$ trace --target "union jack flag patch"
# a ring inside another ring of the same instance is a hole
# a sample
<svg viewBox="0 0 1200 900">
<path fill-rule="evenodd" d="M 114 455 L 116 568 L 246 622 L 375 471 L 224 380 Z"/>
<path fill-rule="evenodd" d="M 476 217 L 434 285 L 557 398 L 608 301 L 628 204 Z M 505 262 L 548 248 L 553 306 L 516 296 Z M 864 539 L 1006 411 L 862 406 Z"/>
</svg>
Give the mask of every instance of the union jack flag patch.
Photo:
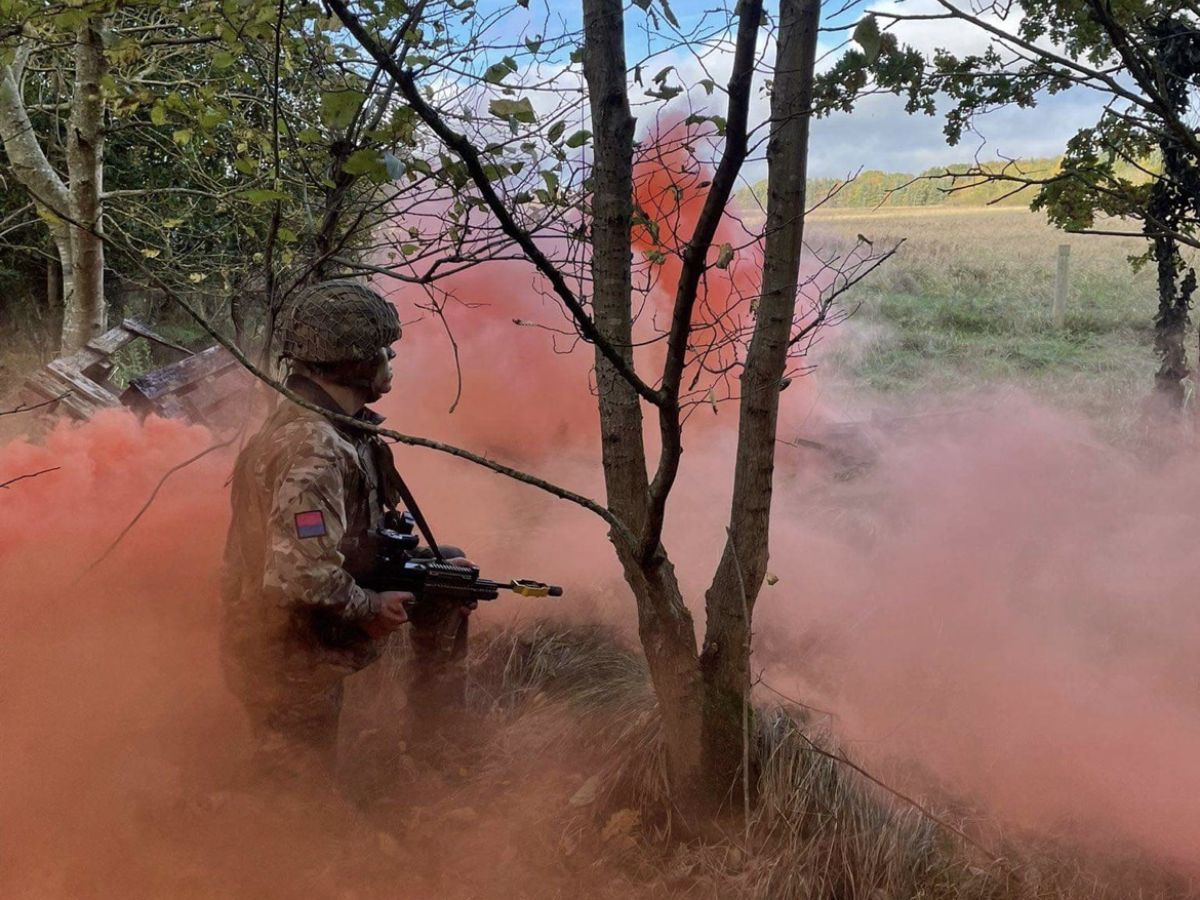
<svg viewBox="0 0 1200 900">
<path fill-rule="evenodd" d="M 303 538 L 308 538 L 324 536 L 327 532 L 322 512 L 318 510 L 300 512 L 294 516 L 298 537 Z"/>
</svg>

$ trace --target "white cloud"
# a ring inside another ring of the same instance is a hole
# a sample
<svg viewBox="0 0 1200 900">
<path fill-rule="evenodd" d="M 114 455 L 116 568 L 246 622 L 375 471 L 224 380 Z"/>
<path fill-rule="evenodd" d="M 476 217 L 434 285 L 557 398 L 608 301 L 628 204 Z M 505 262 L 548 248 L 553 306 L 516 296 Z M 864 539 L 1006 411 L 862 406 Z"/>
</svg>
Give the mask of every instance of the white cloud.
<svg viewBox="0 0 1200 900">
<path fill-rule="evenodd" d="M 931 167 L 969 161 L 977 154 L 984 161 L 1007 157 L 1041 157 L 1061 154 L 1068 139 L 1080 128 L 1096 122 L 1102 105 L 1097 94 L 1080 89 L 1044 99 L 1039 107 L 1028 109 L 1005 108 L 978 119 L 977 134 L 967 134 L 957 147 L 948 146 L 942 131 L 944 116 L 907 115 L 903 99 L 891 96 L 871 96 L 860 102 L 852 113 L 835 115 L 813 123 L 810 141 L 809 173 L 814 177 L 841 177 L 860 168 L 916 173 Z"/>
</svg>

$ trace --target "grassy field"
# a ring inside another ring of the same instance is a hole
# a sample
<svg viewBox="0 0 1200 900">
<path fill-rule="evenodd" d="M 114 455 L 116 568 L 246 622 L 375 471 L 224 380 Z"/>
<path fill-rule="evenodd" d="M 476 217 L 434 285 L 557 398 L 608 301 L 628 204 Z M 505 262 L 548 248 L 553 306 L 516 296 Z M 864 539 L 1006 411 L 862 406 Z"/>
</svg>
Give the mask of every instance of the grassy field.
<svg viewBox="0 0 1200 900">
<path fill-rule="evenodd" d="M 1036 395 L 1099 417 L 1136 407 L 1150 390 L 1156 363 L 1152 350 L 1152 323 L 1156 302 L 1152 270 L 1133 272 L 1127 258 L 1146 249 L 1143 240 L 1066 234 L 1046 224 L 1039 214 L 1011 208 L 819 211 L 808 222 L 808 243 L 815 248 L 852 248 L 860 234 L 871 240 L 876 250 L 904 241 L 896 256 L 845 296 L 846 306 L 858 310 L 825 344 L 815 358 L 833 391 L 905 399 L 967 393 L 995 383 L 1015 384 Z M 1054 328 L 1050 319 L 1059 244 L 1071 247 L 1069 299 L 1063 328 Z"/>
</svg>

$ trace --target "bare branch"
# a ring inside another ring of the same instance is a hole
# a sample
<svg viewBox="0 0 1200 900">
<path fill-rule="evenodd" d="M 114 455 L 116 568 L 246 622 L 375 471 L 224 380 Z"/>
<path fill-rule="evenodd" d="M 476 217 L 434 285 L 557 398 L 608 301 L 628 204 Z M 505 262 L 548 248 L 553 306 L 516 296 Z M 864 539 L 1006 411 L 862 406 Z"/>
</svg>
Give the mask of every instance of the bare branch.
<svg viewBox="0 0 1200 900">
<path fill-rule="evenodd" d="M 60 470 L 61 466 L 55 466 L 15 477 L 0 483 L 0 489 L 6 489 L 11 485 L 24 480 L 34 478 L 47 473 Z"/>
<path fill-rule="evenodd" d="M 478 152 L 466 136 L 453 130 L 438 111 L 432 107 L 418 88 L 412 70 L 404 70 L 383 48 L 342 0 L 328 0 L 329 6 L 368 54 L 392 77 L 409 105 L 446 146 L 462 160 L 474 184 L 506 235 L 519 245 L 530 260 L 550 283 L 555 293 L 569 309 L 583 337 L 597 346 L 618 372 L 647 401 L 658 406 L 662 401 L 661 395 L 642 380 L 614 346 L 605 340 L 560 271 L 540 249 L 530 233 L 518 225 L 485 172 Z"/>
</svg>

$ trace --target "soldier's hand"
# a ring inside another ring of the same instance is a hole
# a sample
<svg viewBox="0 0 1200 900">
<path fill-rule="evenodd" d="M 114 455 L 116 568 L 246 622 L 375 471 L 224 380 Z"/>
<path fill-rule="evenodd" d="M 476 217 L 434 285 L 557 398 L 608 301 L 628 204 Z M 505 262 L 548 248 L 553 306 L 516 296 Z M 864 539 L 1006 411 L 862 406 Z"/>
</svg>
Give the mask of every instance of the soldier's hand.
<svg viewBox="0 0 1200 900">
<path fill-rule="evenodd" d="M 445 560 L 446 564 L 463 568 L 477 568 L 474 563 L 464 557 L 456 557 Z"/>
<path fill-rule="evenodd" d="M 397 591 L 386 591 L 380 593 L 380 612 L 366 624 L 365 629 L 369 636 L 373 638 L 380 638 L 396 630 L 409 620 L 408 608 L 415 600 L 415 596 L 411 592 Z"/>
</svg>

